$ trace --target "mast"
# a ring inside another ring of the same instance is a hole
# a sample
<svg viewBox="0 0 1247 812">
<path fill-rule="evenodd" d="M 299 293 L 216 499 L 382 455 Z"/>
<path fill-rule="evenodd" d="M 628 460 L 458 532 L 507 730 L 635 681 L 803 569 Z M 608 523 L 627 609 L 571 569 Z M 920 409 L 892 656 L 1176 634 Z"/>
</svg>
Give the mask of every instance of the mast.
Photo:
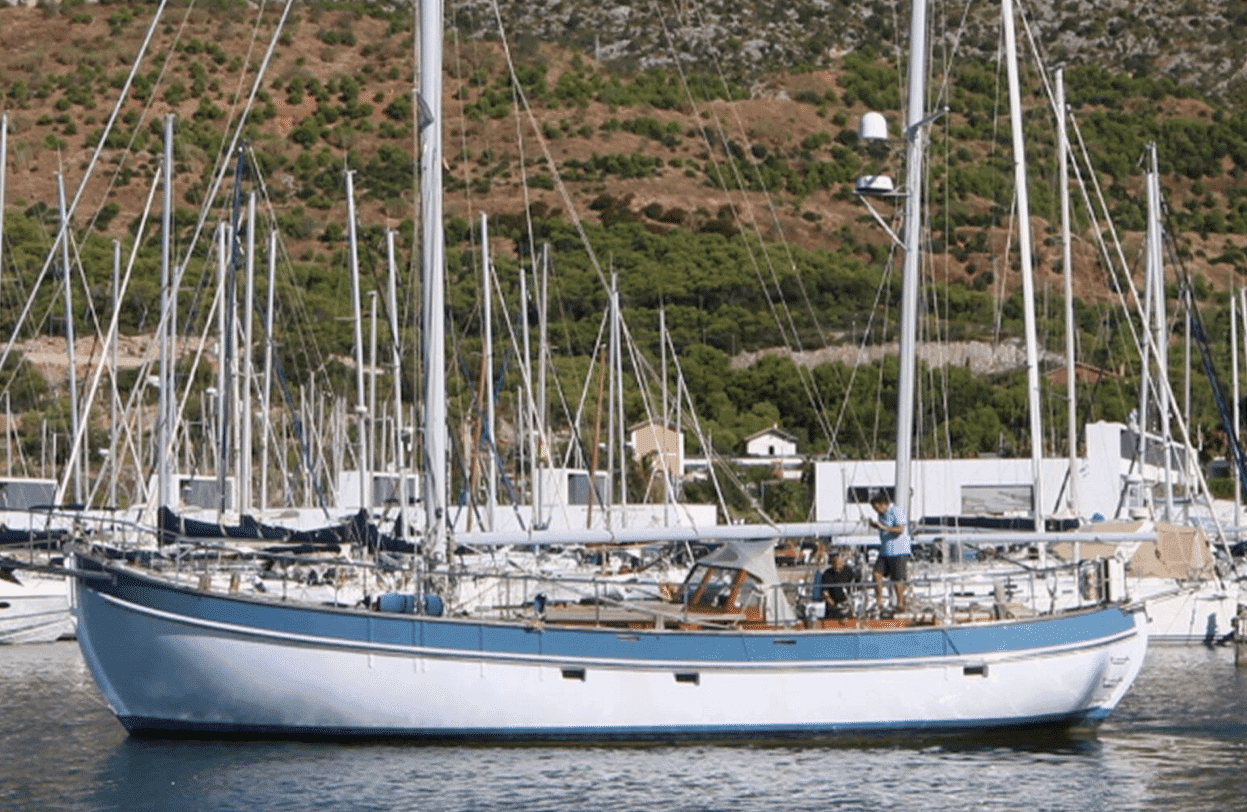
<svg viewBox="0 0 1247 812">
<path fill-rule="evenodd" d="M 1038 363 L 1038 353 L 1029 204 L 1020 90 L 1018 72 L 1013 0 L 1003 0 L 1002 6 L 1007 64 L 1016 196 L 1017 202 L 1020 258 L 1023 287 L 1023 306 L 1025 327 L 1033 483 L 1033 510 L 1035 531 L 1044 530 L 1042 470 L 1043 437 L 1039 396 L 1040 387 Z"/>
<path fill-rule="evenodd" d="M 549 353 L 548 338 L 548 291 L 549 245 L 546 243 L 542 245 L 540 278 L 534 272 L 534 284 L 538 286 L 538 342 L 536 408 L 535 426 L 537 431 L 536 459 L 542 471 L 549 471 L 552 466 L 547 434 L 547 361 Z M 544 475 L 536 481 L 538 504 L 543 504 L 548 498 L 544 491 Z M 555 504 L 563 504 L 563 499 L 561 495 L 556 498 Z"/>
<path fill-rule="evenodd" d="M 529 492 L 532 505 L 531 524 L 535 529 L 544 527 L 542 491 L 539 486 L 541 475 L 538 463 L 535 429 L 535 401 L 533 397 L 529 315 L 529 299 L 527 287 L 527 272 L 521 265 L 519 272 L 520 319 L 521 323 L 523 381 L 522 385 L 523 393 L 517 402 L 521 404 L 521 424 L 525 440 L 521 447 L 521 454 L 526 447 L 530 474 L 530 485 Z"/>
<path fill-rule="evenodd" d="M 423 211 L 422 222 L 422 252 L 423 274 L 425 472 L 426 550 L 435 554 L 441 552 L 450 560 L 446 527 L 447 477 L 447 441 L 444 336 L 444 243 L 442 185 L 442 0 L 420 0 L 420 110 L 428 112 L 427 120 L 419 121 Z"/>
<path fill-rule="evenodd" d="M 1238 320 L 1236 303 L 1239 293 L 1231 283 L 1230 325 L 1231 379 L 1232 399 L 1233 403 L 1232 410 L 1234 425 L 1241 426 L 1240 386 L 1239 377 Z M 1240 527 L 1240 521 L 1242 484 L 1239 476 L 1234 476 L 1234 528 Z"/>
<path fill-rule="evenodd" d="M 619 293 L 618 272 L 612 271 L 610 277 L 610 313 L 609 338 L 608 405 L 607 458 L 608 482 L 616 475 L 615 461 L 617 448 L 616 440 L 619 435 L 617 424 L 619 417 L 616 405 L 620 400 L 619 357 L 621 353 L 619 323 Z M 615 505 L 625 505 L 626 483 L 623 477 L 623 464 L 621 459 L 619 471 L 620 476 L 618 490 L 613 490 L 608 486 L 606 500 L 605 527 L 611 528 Z M 623 456 L 623 448 L 621 443 L 618 447 L 619 457 Z M 622 517 L 622 510 L 617 513 Z"/>
<path fill-rule="evenodd" d="M 357 395 L 356 406 L 358 437 L 359 498 L 361 509 L 371 509 L 368 497 L 368 433 L 366 428 L 368 420 L 365 389 L 362 323 L 362 306 L 358 268 L 358 257 L 353 180 L 353 170 L 347 170 L 345 176 L 348 211 L 348 232 L 349 266 L 354 331 Z"/>
<path fill-rule="evenodd" d="M 253 190 L 248 197 L 243 315 L 243 356 L 239 379 L 242 391 L 239 403 L 240 432 L 238 477 L 239 483 L 239 514 L 251 512 L 253 499 L 252 490 L 252 411 L 250 407 L 251 399 L 253 320 L 255 286 L 255 223 L 256 195 Z"/>
<path fill-rule="evenodd" d="M 159 343 L 160 363 L 159 376 L 160 382 L 158 415 L 157 422 L 158 506 L 169 506 L 171 502 L 171 475 L 168 449 L 170 426 L 169 419 L 171 396 L 171 355 L 168 320 L 172 309 L 171 278 L 169 263 L 171 247 L 172 213 L 172 147 L 174 119 L 173 113 L 165 116 L 162 181 L 163 185 L 163 204 L 161 234 L 161 309 L 162 317 Z"/>
<path fill-rule="evenodd" d="M 262 413 L 264 430 L 261 437 L 261 460 L 259 504 L 261 513 L 267 509 L 269 445 L 269 422 L 271 414 L 271 388 L 273 372 L 273 312 L 275 296 L 275 280 L 277 248 L 277 232 L 274 228 L 269 235 L 268 269 L 266 294 L 267 300 L 265 315 L 265 336 L 264 363 L 265 373 L 262 396 Z"/>
<path fill-rule="evenodd" d="M 665 304 L 660 303 L 659 316 L 659 337 L 661 358 L 660 365 L 662 407 L 661 411 L 664 436 L 672 430 L 669 421 L 667 354 L 666 333 Z M 668 466 L 668 456 L 665 445 L 656 443 L 659 447 L 659 454 L 661 461 L 664 483 L 664 525 L 668 524 L 668 511 L 674 497 L 672 484 L 673 476 Z"/>
<path fill-rule="evenodd" d="M 57 172 L 57 180 L 61 225 L 64 236 L 61 242 L 64 279 L 64 294 L 66 326 L 65 331 L 68 366 L 68 378 L 70 409 L 71 437 L 76 439 L 79 434 L 79 407 L 77 395 L 77 378 L 72 287 L 72 273 L 70 260 L 69 241 L 70 230 L 63 175 Z M 81 505 L 83 501 L 83 492 L 81 455 L 71 455 L 71 471 L 74 493 L 74 504 Z"/>
<path fill-rule="evenodd" d="M 222 223 L 218 230 L 219 288 L 218 297 L 219 301 L 217 325 L 219 334 L 218 393 L 217 423 L 215 427 L 218 437 L 217 465 L 218 475 L 218 520 L 228 506 L 226 486 L 229 468 L 230 442 L 229 430 L 231 410 L 230 402 L 232 350 L 229 335 L 231 322 L 228 315 L 231 311 L 232 289 L 228 284 L 230 263 L 227 245 L 232 239 L 229 223 Z"/>
<path fill-rule="evenodd" d="M 923 162 L 924 150 L 923 127 L 925 118 L 926 28 L 927 0 L 914 0 L 911 15 L 910 50 L 907 121 L 905 135 L 907 144 L 904 231 L 904 252 L 899 347 L 896 460 L 894 501 L 907 515 L 911 514 L 911 470 L 914 418 L 916 348 L 920 262 Z"/>
<path fill-rule="evenodd" d="M 0 277 L 3 272 L 3 248 L 6 177 L 7 157 L 7 143 L 8 115 L 7 111 L 0 115 Z"/>
<path fill-rule="evenodd" d="M 367 438 L 368 457 L 366 465 L 369 472 L 378 470 L 376 426 L 377 406 L 378 317 L 379 291 L 375 290 L 369 291 L 370 311 L 369 362 L 367 420 L 368 431 Z"/>
<path fill-rule="evenodd" d="M 242 189 L 246 168 L 246 144 L 237 147 L 237 159 L 230 225 L 225 228 L 221 245 L 221 316 L 219 321 L 222 346 L 220 404 L 220 443 L 221 451 L 218 470 L 219 495 L 218 516 L 228 508 L 233 508 L 237 498 L 229 500 L 226 488 L 227 478 L 231 462 L 235 462 L 235 476 L 240 473 L 240 463 L 234 460 L 238 447 L 236 426 L 238 407 L 238 372 L 236 368 L 235 341 L 237 301 L 237 278 L 240 256 Z M 227 239 L 229 247 L 228 255 L 226 251 Z"/>
<path fill-rule="evenodd" d="M 494 523 L 497 501 L 496 487 L 497 479 L 497 464 L 494 438 L 495 434 L 494 375 L 492 323 L 492 279 L 488 238 L 488 216 L 482 211 L 480 216 L 482 251 L 482 297 L 484 337 L 482 364 L 484 372 L 483 388 L 485 404 L 486 463 L 485 467 L 486 499 L 485 528 L 491 531 L 495 529 Z"/>
<path fill-rule="evenodd" d="M 392 341 L 391 358 L 394 404 L 393 463 L 394 469 L 400 476 L 399 499 L 402 506 L 407 504 L 405 476 L 405 462 L 403 444 L 403 419 L 400 338 L 398 322 L 397 269 L 395 255 L 395 232 L 391 229 L 386 231 L 389 326 Z"/>
<path fill-rule="evenodd" d="M 1235 407 L 1235 426 L 1241 426 L 1240 417 L 1239 388 L 1237 375 L 1239 366 L 1241 362 L 1239 350 L 1236 345 L 1232 352 L 1235 375 L 1234 393 Z M 1234 526 L 1241 539 L 1240 527 L 1241 529 L 1240 515 L 1241 477 L 1235 476 L 1235 505 Z M 1238 322 L 1242 323 L 1243 319 L 1247 317 L 1247 288 L 1240 287 L 1237 292 Z M 1241 442 L 1237 433 L 1232 440 L 1238 446 Z M 1192 306 L 1188 299 L 1188 307 Z M 1189 288 L 1187 292 L 1189 298 L 1190 294 Z M 1231 309 L 1233 315 L 1234 304 Z M 1230 323 L 1234 324 L 1234 318 Z"/>
<path fill-rule="evenodd" d="M 1078 477 L 1077 443 L 1078 437 L 1076 387 L 1075 340 L 1073 292 L 1072 248 L 1071 233 L 1068 158 L 1068 137 L 1066 127 L 1066 110 L 1063 79 L 1063 68 L 1056 70 L 1056 99 L 1062 234 L 1062 257 L 1064 289 L 1068 443 L 1068 502 L 1071 514 L 1076 518 L 1081 515 L 1077 481 Z"/>
<path fill-rule="evenodd" d="M 119 395 L 117 381 L 119 354 L 119 337 L 116 330 L 110 330 L 111 339 L 109 348 L 111 363 L 110 377 L 111 387 L 110 391 L 109 428 L 110 443 L 109 448 L 109 460 L 110 472 L 108 496 L 108 504 L 110 508 L 117 508 L 117 478 L 119 462 L 118 453 L 118 415 Z M 113 239 L 113 248 L 112 291 L 113 295 L 113 321 L 116 322 L 116 312 L 121 299 L 120 282 L 121 246 L 119 240 Z M 11 461 L 8 468 L 12 474 Z"/>
<path fill-rule="evenodd" d="M 1152 292 L 1152 326 L 1156 347 L 1156 390 L 1160 440 L 1164 458 L 1164 519 L 1171 520 L 1173 511 L 1173 490 L 1170 445 L 1170 425 L 1168 371 L 1168 335 L 1166 326 L 1167 316 L 1164 299 L 1164 274 L 1161 242 L 1159 173 L 1156 143 L 1149 144 L 1150 161 L 1147 182 L 1148 223 L 1147 228 L 1147 268 Z M 1146 426 L 1144 426 L 1143 441 L 1146 447 Z"/>
</svg>

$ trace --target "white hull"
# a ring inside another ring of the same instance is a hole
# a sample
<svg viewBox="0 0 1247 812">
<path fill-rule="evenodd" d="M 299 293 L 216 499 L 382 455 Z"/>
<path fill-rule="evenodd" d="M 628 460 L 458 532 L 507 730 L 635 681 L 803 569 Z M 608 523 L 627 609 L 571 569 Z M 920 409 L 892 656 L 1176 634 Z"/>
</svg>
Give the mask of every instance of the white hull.
<svg viewBox="0 0 1247 812">
<path fill-rule="evenodd" d="M 456 738 L 598 738 L 735 737 L 913 730 L 939 731 L 1096 723 L 1116 705 L 1139 671 L 1147 643 L 1142 613 L 1113 608 L 1058 619 L 1005 622 L 941 630 L 704 632 L 573 629 L 271 605 L 185 591 L 156 597 L 150 606 L 134 602 L 132 593 L 83 581 L 78 586 L 79 640 L 86 661 L 115 714 L 132 732 L 443 737 Z M 188 606 L 205 608 L 206 617 L 185 612 Z"/>
<path fill-rule="evenodd" d="M 74 625 L 69 606 L 67 580 L 62 577 L 45 577 L 26 571 L 17 573 L 21 585 L 0 579 L 0 644 L 51 642 L 72 637 L 74 633 Z"/>
<path fill-rule="evenodd" d="M 1239 585 L 1236 581 L 1222 583 L 1208 581 L 1191 586 L 1174 588 L 1172 583 L 1168 584 L 1169 589 L 1149 597 L 1145 584 L 1137 585 L 1132 593 L 1141 597 L 1146 607 L 1149 637 L 1152 642 L 1214 644 L 1231 634 L 1239 600 Z"/>
</svg>

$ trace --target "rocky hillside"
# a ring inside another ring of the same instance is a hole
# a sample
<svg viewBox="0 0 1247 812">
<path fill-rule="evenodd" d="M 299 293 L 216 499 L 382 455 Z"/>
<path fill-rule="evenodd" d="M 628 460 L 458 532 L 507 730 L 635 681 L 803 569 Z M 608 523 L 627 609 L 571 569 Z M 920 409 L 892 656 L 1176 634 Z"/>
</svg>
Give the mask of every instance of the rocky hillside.
<svg viewBox="0 0 1247 812">
<path fill-rule="evenodd" d="M 722 358 L 784 345 L 799 352 L 844 342 L 893 340 L 896 294 L 886 273 L 893 243 L 853 192 L 858 174 L 902 171 L 899 154 L 858 143 L 856 123 L 871 108 L 899 122 L 907 8 L 880 4 L 729 2 L 621 5 L 563 2 L 501 3 L 501 27 L 488 3 L 448 2 L 444 134 L 452 317 L 469 365 L 480 318 L 475 228 L 482 211 L 489 215 L 492 253 L 513 302 L 520 268 L 540 241 L 554 248 L 553 290 L 568 390 L 580 391 L 607 298 L 598 271 L 617 270 L 635 340 L 657 356 L 657 308 L 665 307 L 676 350 L 700 349 L 705 392 L 719 386 L 717 437 L 744 436 L 760 421 L 816 426 L 818 414 L 797 418 L 785 411 L 801 394 L 759 409 L 775 382 L 723 383 L 734 372 Z M 206 235 L 229 211 L 232 170 L 215 200 L 206 200 L 270 40 L 279 42 L 245 125 L 247 184 L 282 240 L 277 317 L 290 333 L 281 350 L 295 376 L 326 373 L 350 381 L 338 359 L 352 354 L 344 169 L 354 171 L 365 291 L 383 286 L 386 229 L 395 229 L 403 268 L 414 254 L 413 18 L 408 5 L 298 3 L 280 33 L 276 8 L 215 0 L 168 7 L 90 178 L 85 173 L 157 8 L 155 3 L 79 3 L 0 7 L 0 99 L 10 122 L 0 322 L 11 330 L 35 290 L 25 334 L 59 332 L 54 285 L 36 287 L 57 223 L 57 175 L 78 202 L 74 242 L 99 315 L 109 315 L 113 239 L 127 246 L 140 224 L 160 161 L 162 117 L 176 114 L 176 253 L 184 260 L 202 213 Z M 1239 188 L 1247 163 L 1247 117 L 1235 103 L 1243 76 L 1234 37 L 1244 2 L 1186 5 L 1052 2 L 1024 9 L 1045 59 L 1067 62 L 1067 89 L 1130 270 L 1137 272 L 1143 227 L 1141 161 L 1146 143 L 1157 142 L 1172 229 L 1200 296 L 1228 289 L 1247 253 L 1247 198 Z M 1012 212 L 1012 166 L 993 6 L 934 8 L 933 92 L 950 110 L 931 130 L 929 277 L 944 340 L 985 338 L 996 345 L 1019 332 Z M 1051 119 L 1036 62 L 1026 59 L 1024 95 L 1043 336 L 1059 335 L 1062 268 L 1056 236 L 1056 177 Z M 1116 370 L 1126 364 L 1113 275 L 1101 265 L 1092 223 L 1080 212 L 1075 250 L 1081 339 L 1087 362 Z M 158 258 L 150 221 L 130 289 L 118 304 L 123 332 L 151 333 L 158 310 Z M 188 261 L 182 325 L 202 319 L 217 273 L 202 239 Z M 415 287 L 407 284 L 402 324 L 415 324 Z M 1012 430 L 1011 423 L 970 442 L 979 447 Z M 877 404 L 863 400 L 862 421 L 878 422 Z"/>
<path fill-rule="evenodd" d="M 807 0 L 803 2 L 711 0 L 699 2 L 650 3 L 500 0 L 501 17 L 511 35 L 567 44 L 604 63 L 629 71 L 679 63 L 703 68 L 719 66 L 735 76 L 756 76 L 807 67 L 832 69 L 847 52 L 868 48 L 891 58 L 908 37 L 908 4 L 839 0 Z M 1024 15 L 1034 39 L 1046 53 L 1049 64 L 1094 65 L 1138 76 L 1168 77 L 1224 101 L 1242 102 L 1247 92 L 1247 52 L 1240 34 L 1247 23 L 1247 3 L 1242 0 L 1195 0 L 1140 3 L 1129 0 L 1018 0 L 1015 5 Z M 930 14 L 939 51 L 994 59 L 999 38 L 999 4 L 932 3 Z M 493 2 L 468 0 L 452 4 L 460 31 L 489 37 L 497 33 Z"/>
<path fill-rule="evenodd" d="M 500 216 L 535 211 L 608 224 L 634 220 L 654 229 L 753 233 L 766 242 L 851 253 L 877 263 L 888 243 L 851 192 L 855 176 L 868 170 L 901 174 L 899 160 L 878 160 L 855 142 L 855 122 L 872 106 L 899 120 L 897 46 L 907 26 L 904 8 L 838 2 L 619 6 L 564 2 L 502 4 L 502 33 L 487 4 L 469 0 L 446 5 L 456 36 L 448 42 L 445 110 L 449 214 L 473 223 L 479 210 Z M 1247 160 L 1237 120 L 1190 93 L 1232 95 L 1240 70 L 1224 37 L 1241 3 L 1189 4 L 1176 17 L 1161 5 L 1049 3 L 1027 9 L 1035 36 L 1051 57 L 1072 62 L 1070 98 L 1081 111 L 1123 231 L 1139 232 L 1139 161 L 1144 142 L 1160 138 L 1167 194 L 1191 247 L 1193 270 L 1221 288 L 1230 272 L 1214 260 L 1235 256 L 1247 227 L 1230 171 Z M 412 20 L 407 7 L 298 3 L 285 28 L 246 132 L 293 259 L 326 263 L 343 244 L 343 166 L 357 170 L 362 224 L 398 225 L 412 216 L 411 144 Z M 193 219 L 276 22 L 275 11 L 260 19 L 243 3 L 220 1 L 170 9 L 79 205 L 75 221 L 116 237 L 135 225 L 157 162 L 160 117 L 169 110 L 178 116 L 180 222 Z M 70 3 L 0 9 L 0 92 L 11 122 L 9 205 L 46 221 L 54 215 L 57 170 L 74 192 L 155 9 L 152 4 Z M 955 41 L 959 61 L 938 70 L 953 81 L 942 93 L 954 108 L 933 136 L 934 190 L 956 209 L 943 260 L 950 275 L 985 290 L 1015 284 L 991 269 L 1007 243 L 1008 181 L 1007 111 L 997 96 L 1002 80 L 991 62 L 972 55 L 995 53 L 995 25 L 980 8 L 967 20 L 933 11 L 945 54 Z M 1051 136 L 1033 67 L 1026 103 L 1040 146 L 1033 156 L 1038 234 L 1055 222 Z M 1103 299 L 1109 278 L 1096 271 L 1080 276 L 1081 295 Z M 42 262 L 36 240 L 7 260 L 31 268 Z M 1056 285 L 1058 264 L 1046 251 L 1039 268 Z M 531 107 L 516 113 L 511 70 Z M 1095 264 L 1095 246 L 1079 244 L 1079 264 Z M 1174 166 L 1196 155 L 1199 166 Z"/>
</svg>

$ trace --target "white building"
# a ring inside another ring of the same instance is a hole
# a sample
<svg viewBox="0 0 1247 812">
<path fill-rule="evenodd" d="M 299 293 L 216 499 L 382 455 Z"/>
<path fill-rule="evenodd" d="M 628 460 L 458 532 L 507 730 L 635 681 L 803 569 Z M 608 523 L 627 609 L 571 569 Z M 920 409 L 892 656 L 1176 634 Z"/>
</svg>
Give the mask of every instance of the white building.
<svg viewBox="0 0 1247 812">
<path fill-rule="evenodd" d="M 797 437 L 773 425 L 745 438 L 745 456 L 735 459 L 736 464 L 742 467 L 766 466 L 772 469 L 774 478 L 788 480 L 800 480 L 805 458 L 797 453 Z"/>
<path fill-rule="evenodd" d="M 747 456 L 756 457 L 789 457 L 797 455 L 797 438 L 793 435 L 778 428 L 776 424 L 755 433 L 745 438 L 745 452 Z"/>
<path fill-rule="evenodd" d="M 1197 463 L 1182 446 L 1170 442 L 1170 465 L 1166 475 L 1163 441 L 1149 434 L 1143 458 L 1136 462 L 1137 432 L 1120 423 L 1099 422 L 1086 425 L 1086 457 L 1077 458 L 1074 482 L 1078 505 L 1077 518 L 1070 509 L 1069 458 L 1048 458 L 1041 460 L 1039 503 L 1044 517 L 1094 519 L 1141 517 L 1176 520 L 1190 507 Z M 912 463 L 911 502 L 907 509 L 912 522 L 949 517 L 1003 521 L 1034 516 L 1035 476 L 1030 457 L 941 460 L 916 460 Z M 817 521 L 859 521 L 870 513 L 869 496 L 874 489 L 894 489 L 895 467 L 894 460 L 817 462 L 815 466 L 815 509 Z"/>
</svg>

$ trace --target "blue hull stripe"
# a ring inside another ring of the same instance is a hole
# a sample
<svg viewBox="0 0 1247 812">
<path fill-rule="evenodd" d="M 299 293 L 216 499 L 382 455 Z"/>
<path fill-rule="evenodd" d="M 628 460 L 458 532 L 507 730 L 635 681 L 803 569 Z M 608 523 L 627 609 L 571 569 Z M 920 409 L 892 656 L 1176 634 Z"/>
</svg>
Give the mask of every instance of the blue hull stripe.
<svg viewBox="0 0 1247 812">
<path fill-rule="evenodd" d="M 1135 632 L 1131 612 L 1113 607 L 1063 615 L 976 625 L 887 630 L 695 631 L 621 630 L 548 626 L 539 628 L 513 623 L 387 614 L 329 607 L 312 607 L 204 593 L 109 566 L 110 579 L 80 578 L 79 588 L 173 616 L 271 634 L 303 636 L 329 645 L 413 647 L 433 652 L 572 659 L 601 659 L 655 663 L 743 663 L 799 666 L 808 663 L 920 660 L 936 657 L 1031 652 L 1043 649 L 1095 644 Z M 79 561 L 83 569 L 102 570 L 103 566 L 85 557 Z"/>
</svg>

